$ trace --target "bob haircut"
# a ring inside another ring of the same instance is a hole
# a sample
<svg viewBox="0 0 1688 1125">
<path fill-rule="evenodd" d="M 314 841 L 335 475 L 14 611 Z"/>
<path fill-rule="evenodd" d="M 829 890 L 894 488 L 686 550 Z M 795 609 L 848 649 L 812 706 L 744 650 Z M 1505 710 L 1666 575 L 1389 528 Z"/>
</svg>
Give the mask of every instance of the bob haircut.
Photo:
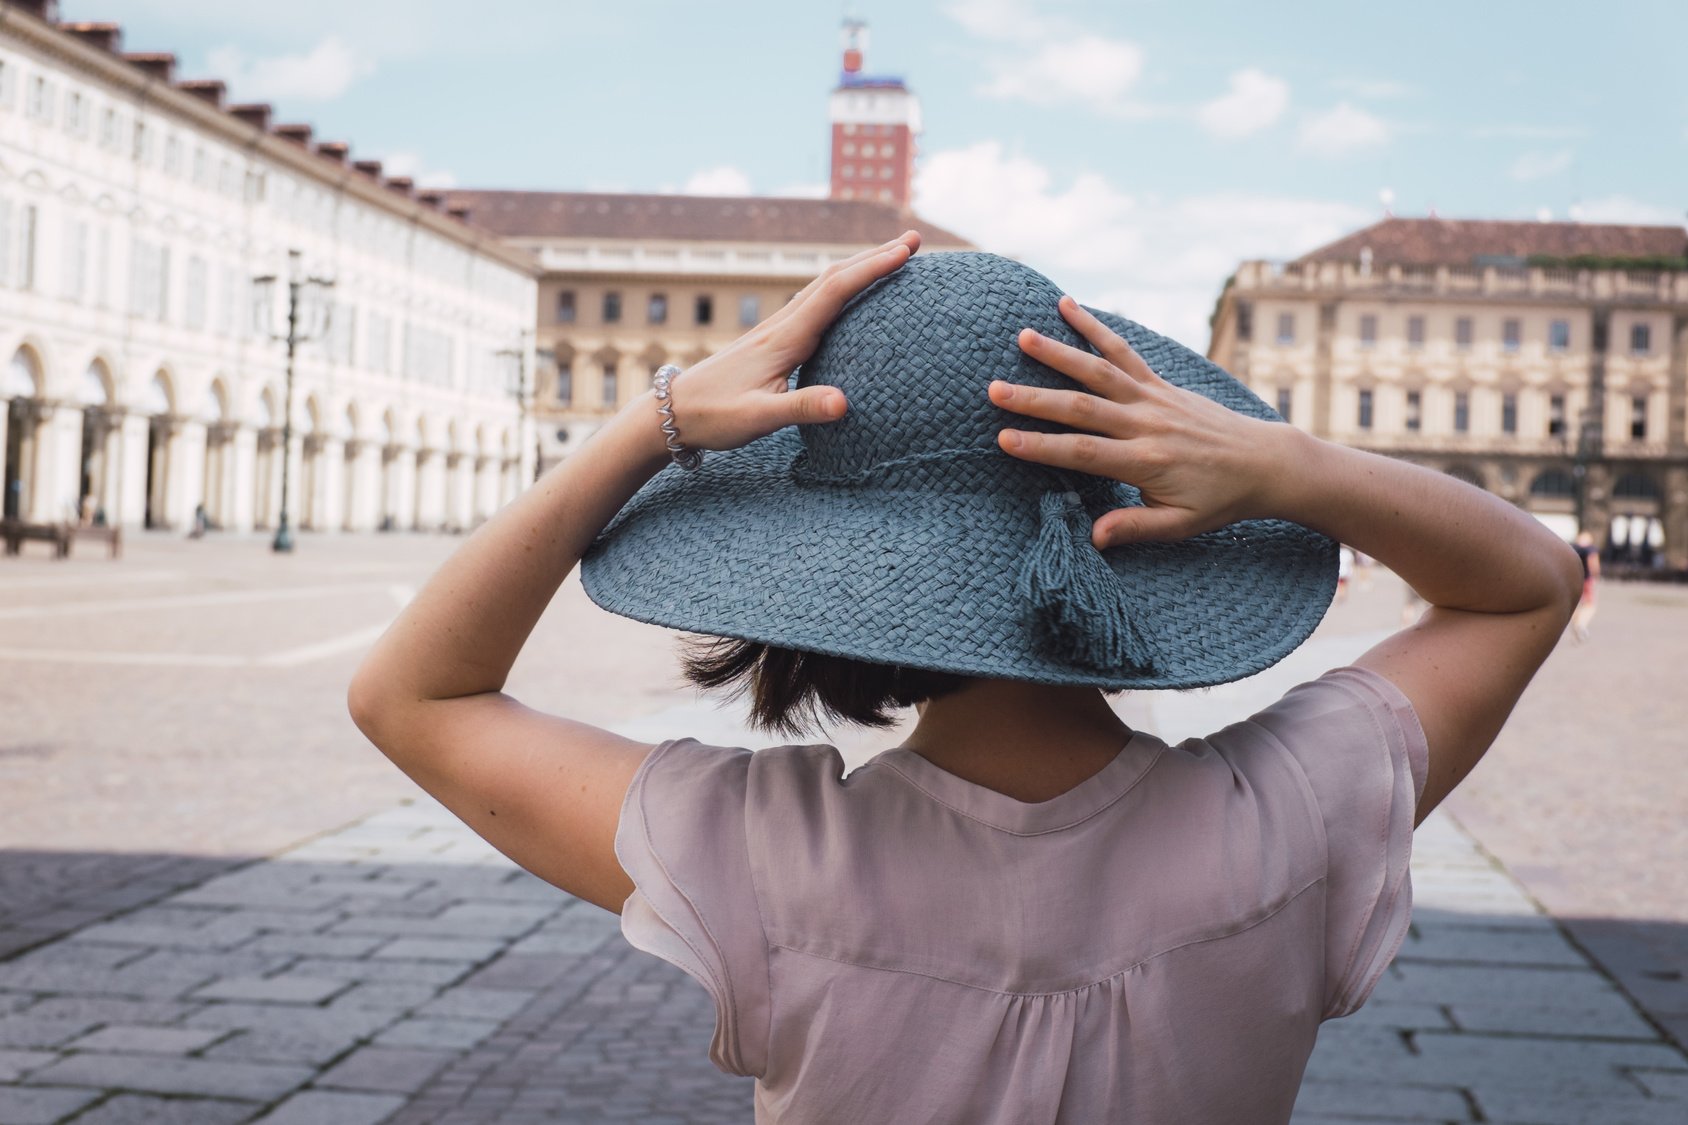
<svg viewBox="0 0 1688 1125">
<path fill-rule="evenodd" d="M 728 689 L 728 698 L 750 697 L 750 721 L 755 728 L 772 733 L 796 735 L 817 728 L 831 717 L 869 727 L 890 727 L 894 710 L 952 693 L 972 681 L 972 676 L 873 663 L 731 638 L 695 636 L 683 638 L 681 656 L 686 678 L 701 689 Z"/>
</svg>

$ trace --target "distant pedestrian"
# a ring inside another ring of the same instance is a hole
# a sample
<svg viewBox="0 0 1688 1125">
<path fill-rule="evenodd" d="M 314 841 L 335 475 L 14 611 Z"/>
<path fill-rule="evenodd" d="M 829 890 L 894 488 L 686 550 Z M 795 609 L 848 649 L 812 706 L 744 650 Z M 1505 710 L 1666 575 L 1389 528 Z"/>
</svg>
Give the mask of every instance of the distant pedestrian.
<svg viewBox="0 0 1688 1125">
<path fill-rule="evenodd" d="M 1349 590 L 1349 584 L 1354 570 L 1355 552 L 1346 545 L 1340 545 L 1338 553 L 1338 573 L 1335 600 L 1338 604 L 1346 601 Z"/>
<path fill-rule="evenodd" d="M 1473 769 L 1570 618 L 1578 586 L 1576 558 L 1554 534 L 1509 503 L 1430 469 L 1327 442 L 1283 423 L 1237 381 L 1201 356 L 1120 317 L 1087 311 L 1032 269 L 992 254 L 948 253 L 910 260 L 914 233 L 833 266 L 748 335 L 636 399 L 459 547 L 370 651 L 349 689 L 351 715 L 378 748 L 489 842 L 546 881 L 620 917 L 625 939 L 689 973 L 713 998 L 717 1019 L 708 1057 L 725 1073 L 754 1076 L 754 1119 L 769 1123 L 1280 1125 L 1288 1120 L 1320 1024 L 1363 1005 L 1408 931 L 1412 829 Z M 548 602 L 579 563 L 586 593 L 615 613 L 700 635 L 684 661 L 693 683 L 744 694 L 761 729 L 794 733 L 829 718 L 882 727 L 909 704 L 920 718 L 906 739 L 846 776 L 838 749 L 824 741 L 752 750 L 679 738 L 652 745 L 522 706 L 505 692 L 511 668 Z M 1123 723 L 1103 693 L 1225 684 L 1272 666 L 1313 633 L 1335 593 L 1338 541 L 1377 556 L 1431 603 L 1422 620 L 1241 721 L 1174 745 Z"/>
<path fill-rule="evenodd" d="M 204 503 L 198 503 L 193 516 L 192 528 L 188 537 L 192 539 L 202 538 L 206 533 L 208 526 L 208 519 Z"/>
<path fill-rule="evenodd" d="M 1597 591 L 1601 570 L 1600 556 L 1593 535 L 1586 529 L 1578 533 L 1573 546 L 1581 563 L 1583 578 L 1580 598 L 1572 617 L 1571 628 L 1574 639 L 1579 643 L 1586 640 L 1597 609 Z"/>
</svg>

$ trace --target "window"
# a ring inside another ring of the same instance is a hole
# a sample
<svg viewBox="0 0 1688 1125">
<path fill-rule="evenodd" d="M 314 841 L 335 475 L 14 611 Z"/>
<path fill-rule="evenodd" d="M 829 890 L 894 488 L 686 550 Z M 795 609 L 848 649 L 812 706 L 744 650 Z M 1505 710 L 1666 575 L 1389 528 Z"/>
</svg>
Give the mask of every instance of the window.
<svg viewBox="0 0 1688 1125">
<path fill-rule="evenodd" d="M 605 361 L 602 368 L 601 399 L 602 404 L 606 406 L 614 406 L 618 399 L 617 372 L 615 361 Z"/>
<path fill-rule="evenodd" d="M 36 281 L 37 232 L 39 217 L 38 209 L 34 204 L 23 207 L 22 254 L 19 275 L 19 288 L 26 290 L 34 290 Z"/>
<path fill-rule="evenodd" d="M 84 120 L 84 102 L 83 95 L 79 92 L 72 92 L 67 95 L 65 123 L 67 131 L 74 135 L 79 135 L 82 131 Z"/>
<path fill-rule="evenodd" d="M 1501 420 L 1503 433 L 1515 435 L 1518 431 L 1518 422 L 1517 397 L 1516 393 L 1508 392 L 1503 394 L 1502 401 L 1502 416 Z"/>
<path fill-rule="evenodd" d="M 602 319 L 604 323 L 618 323 L 621 317 L 621 296 L 619 292 L 612 291 L 604 293 L 602 301 Z"/>
<path fill-rule="evenodd" d="M 1631 325 L 1630 338 L 1630 352 L 1635 355 L 1648 355 L 1651 349 L 1650 332 L 1650 325 L 1645 323 L 1636 323 Z"/>
<path fill-rule="evenodd" d="M 1468 391 L 1459 391 L 1455 393 L 1454 406 L 1454 429 L 1456 433 L 1468 433 L 1470 428 L 1470 395 Z"/>
<path fill-rule="evenodd" d="M 1634 395 L 1631 399 L 1631 410 L 1630 437 L 1635 440 L 1644 440 L 1647 436 L 1647 395 Z"/>
<path fill-rule="evenodd" d="M 181 143 L 174 135 L 167 137 L 165 144 L 163 166 L 165 172 L 172 175 L 180 174 L 181 168 Z"/>
<path fill-rule="evenodd" d="M 708 325 L 712 323 L 713 315 L 713 305 L 712 296 L 705 294 L 697 295 L 695 303 L 695 324 L 700 325 Z"/>
<path fill-rule="evenodd" d="M 87 255 L 88 225 L 82 221 L 67 220 L 64 229 L 63 259 L 61 273 L 62 292 L 65 299 L 75 302 L 81 302 L 85 285 Z"/>
<path fill-rule="evenodd" d="M 1566 406 L 1564 393 L 1550 395 L 1549 409 L 1548 432 L 1549 436 L 1556 437 L 1564 436 L 1566 429 Z"/>
<path fill-rule="evenodd" d="M 557 293 L 556 298 L 554 319 L 556 323 L 574 323 L 576 319 L 576 296 L 574 290 L 562 290 Z"/>
<path fill-rule="evenodd" d="M 1363 389 L 1358 392 L 1358 416 L 1357 421 L 1360 429 L 1368 430 L 1372 428 L 1373 422 L 1373 391 L 1369 389 Z"/>
<path fill-rule="evenodd" d="M 144 123 L 136 122 L 132 137 L 132 159 L 144 163 L 147 156 L 150 144 L 150 139 Z"/>
<path fill-rule="evenodd" d="M 1279 314 L 1277 321 L 1277 342 L 1281 345 L 1290 345 L 1294 343 L 1295 331 L 1294 314 L 1286 312 Z"/>
<path fill-rule="evenodd" d="M 856 145 L 852 142 L 844 142 L 841 148 L 842 155 L 847 156 L 854 156 L 856 153 Z"/>
<path fill-rule="evenodd" d="M 1570 345 L 1570 326 L 1568 320 L 1556 319 L 1550 323 L 1549 344 L 1550 350 L 1554 352 L 1563 352 L 1568 350 Z"/>
<path fill-rule="evenodd" d="M 1471 317 L 1460 317 L 1456 319 L 1455 330 L 1455 339 L 1456 347 L 1460 350 L 1470 350 L 1473 340 L 1473 321 Z"/>
<path fill-rule="evenodd" d="M 1517 352 L 1521 345 L 1521 321 L 1515 318 L 1509 318 L 1503 321 L 1503 347 L 1506 352 Z"/>
<path fill-rule="evenodd" d="M 1407 342 L 1410 349 L 1421 349 L 1425 342 L 1425 318 L 1421 315 L 1416 315 L 1408 318 L 1407 325 Z"/>
<path fill-rule="evenodd" d="M 1422 427 L 1422 392 L 1418 390 L 1410 390 L 1406 392 L 1405 411 L 1405 429 L 1410 432 L 1419 432 Z"/>
<path fill-rule="evenodd" d="M 842 132 L 843 131 L 844 135 L 854 135 L 857 131 L 857 126 L 854 124 L 844 124 Z"/>
<path fill-rule="evenodd" d="M 1252 337 L 1252 303 L 1245 301 L 1238 301 L 1236 307 L 1237 324 L 1236 329 L 1238 341 L 1250 341 Z"/>
<path fill-rule="evenodd" d="M 739 302 L 739 323 L 741 327 L 752 327 L 760 321 L 760 298 L 754 294 L 741 295 Z"/>
<path fill-rule="evenodd" d="M 1291 421 L 1292 389 L 1287 387 L 1279 387 L 1276 393 L 1276 410 L 1285 422 Z"/>
<path fill-rule="evenodd" d="M 196 255 L 188 259 L 186 274 L 186 289 L 183 319 L 185 327 L 196 330 L 203 328 L 206 320 L 207 274 L 205 261 Z M 343 328 L 345 316 L 336 316 L 334 326 L 337 330 Z"/>
<path fill-rule="evenodd" d="M 50 98 L 51 90 L 45 78 L 37 75 L 30 84 L 26 113 L 32 118 L 44 121 L 50 120 L 51 114 Z"/>
<path fill-rule="evenodd" d="M 112 149 L 117 148 L 119 131 L 117 111 L 109 108 L 104 111 L 102 117 L 100 143 L 104 147 Z"/>
<path fill-rule="evenodd" d="M 873 158 L 876 154 L 876 147 L 872 144 L 863 144 L 860 149 L 860 155 L 865 158 Z"/>
<path fill-rule="evenodd" d="M 853 178 L 855 174 L 855 169 L 853 164 L 845 164 L 842 169 L 842 174 L 844 178 Z"/>
<path fill-rule="evenodd" d="M 891 178 L 893 171 L 892 167 L 889 164 L 881 166 L 880 171 L 880 178 L 885 179 Z"/>
<path fill-rule="evenodd" d="M 557 369 L 556 399 L 558 403 L 565 406 L 572 405 L 574 395 L 572 365 L 567 361 L 559 361 Z"/>
<path fill-rule="evenodd" d="M 1360 317 L 1360 342 L 1362 347 L 1369 348 L 1375 346 L 1377 339 L 1377 319 L 1375 315 L 1367 314 Z"/>
<path fill-rule="evenodd" d="M 666 324 L 668 309 L 668 304 L 666 295 L 662 293 L 653 293 L 648 298 L 647 319 L 649 324 Z"/>
</svg>

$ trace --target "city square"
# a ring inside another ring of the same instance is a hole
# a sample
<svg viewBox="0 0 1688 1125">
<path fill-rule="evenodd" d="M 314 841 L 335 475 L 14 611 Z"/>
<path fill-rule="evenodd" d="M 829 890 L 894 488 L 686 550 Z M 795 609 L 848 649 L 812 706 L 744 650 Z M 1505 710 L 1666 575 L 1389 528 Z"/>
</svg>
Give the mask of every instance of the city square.
<svg viewBox="0 0 1688 1125">
<path fill-rule="evenodd" d="M 1513 620 L 1558 537 L 1581 555 L 1586 599 L 1478 767 L 1412 834 L 1412 926 L 1361 1010 L 1326 1021 L 1295 1101 L 1293 1124 L 1682 1125 L 1688 1119 L 1688 231 L 1678 185 L 1685 107 L 1656 90 L 1687 32 L 1683 12 L 1634 8 L 1584 21 L 1577 46 L 1593 58 L 1626 57 L 1577 84 L 1564 83 L 1561 24 L 1514 0 L 1436 15 L 1223 4 L 1224 16 L 1098 0 L 925 0 L 896 5 L 510 3 L 480 14 L 434 0 L 285 9 L 172 0 L 0 0 L 0 1125 L 686 1125 L 813 1117 L 793 1091 L 822 1089 L 830 1120 L 859 1119 L 865 1094 L 967 1092 L 970 1119 L 1000 1086 L 955 1046 L 990 1019 L 948 1021 L 938 1044 L 901 1043 L 866 978 L 842 972 L 905 969 L 908 991 L 964 984 L 931 963 L 872 960 L 895 926 L 869 908 L 862 949 L 779 946 L 765 915 L 755 973 L 776 982 L 774 951 L 820 955 L 823 1010 L 783 1011 L 782 1049 L 801 1043 L 804 1080 L 734 1077 L 711 1065 L 711 1050 L 741 1037 L 745 1008 L 692 934 L 642 894 L 658 882 L 648 867 L 625 928 L 606 895 L 522 870 L 394 766 L 405 755 L 347 700 L 355 669 L 466 537 L 550 474 L 571 476 L 611 422 L 743 339 L 737 364 L 789 327 L 813 280 L 888 240 L 919 235 L 918 265 L 949 279 L 871 333 L 871 381 L 889 429 L 942 413 L 919 378 L 953 360 L 946 378 L 1023 358 L 993 307 L 1060 292 L 1124 323 L 1172 380 L 1342 449 L 1346 466 L 1407 464 L 1470 520 L 1422 506 L 1413 546 L 1443 564 L 1438 602 Z M 1295 1041 L 1239 996 L 1294 979 L 1286 961 L 1218 990 L 1245 1018 L 1214 1019 L 1188 988 L 1156 1013 L 1145 961 L 1072 979 L 1027 975 L 976 994 L 1020 1008 L 1076 998 L 1119 977 L 1144 985 L 1104 1006 L 1133 1047 L 1098 1049 L 1094 1023 L 1032 1036 L 1016 1016 L 1013 1071 L 1049 1081 L 1049 1116 L 1078 1121 L 1098 1076 L 1183 1122 L 1210 1090 L 1270 1097 L 1271 1077 L 1250 1043 Z M 912 708 L 886 730 L 836 724 L 784 740 L 750 728 L 746 701 L 700 695 L 682 675 L 677 634 L 599 609 L 571 574 L 528 638 L 505 688 L 521 702 L 653 745 L 678 737 L 760 750 L 782 741 L 836 745 L 848 775 L 916 733 Z M 1344 549 L 1337 597 L 1310 638 L 1263 671 L 1199 689 L 1116 692 L 1086 699 L 1108 730 L 1202 739 L 1257 713 L 1416 620 L 1426 604 L 1389 568 Z M 1135 580 L 1160 548 L 1096 549 L 1045 505 L 1038 541 L 1010 560 L 1093 645 L 1056 661 L 1138 673 L 1146 650 L 1122 639 L 1194 590 L 1180 572 L 1151 607 Z M 712 549 L 661 539 L 618 564 L 663 588 L 661 613 L 693 602 L 673 585 L 700 575 L 737 597 L 752 588 L 723 543 L 762 542 L 712 522 Z M 865 561 L 869 546 L 846 535 L 829 591 L 894 574 L 942 617 L 976 610 L 925 554 Z M 860 472 L 798 484 L 857 482 L 887 468 L 966 461 L 983 432 L 931 429 Z M 1016 908 L 976 910 L 991 961 L 1077 957 L 1072 933 L 1010 942 Z M 1052 726 L 1008 739 L 991 725 L 1018 695 L 964 696 L 973 743 L 1072 750 Z M 889 815 L 863 822 L 905 845 L 880 872 L 965 885 Z M 393 634 L 447 666 L 484 663 L 421 637 L 499 632 L 496 594 L 458 627 Z M 828 644 L 859 624 L 870 648 L 915 626 L 851 599 L 822 628 Z M 858 1071 L 827 1051 L 884 1033 L 908 1067 Z M 1102 884 L 1077 912 L 1126 902 L 1162 938 L 1177 928 L 1134 896 Z M 761 607 L 782 626 L 813 624 L 809 592 L 780 590 Z M 1405 487 L 1348 544 L 1413 525 Z M 1198 1083 L 1166 1082 L 1199 1040 L 1213 1057 Z M 1022 614 L 998 647 L 1062 641 Z M 1288 611 L 1230 629 L 1230 641 L 1288 627 Z M 1440 666 L 1522 648 L 1444 647 Z M 1210 643 L 1188 621 L 1168 630 L 1180 652 Z M 1179 887 L 1178 901 L 1272 921 Z M 781 363 L 760 405 L 793 402 Z M 520 582 L 514 547 L 482 579 Z M 1385 841 L 1403 846 L 1408 821 L 1394 799 Z M 840 835 L 808 854 L 853 863 Z M 665 418 L 681 470 L 697 457 Z M 974 301 L 971 277 L 1014 279 Z"/>
<path fill-rule="evenodd" d="M 448 536 L 306 536 L 293 556 L 275 556 L 261 536 L 138 536 L 122 561 L 30 551 L 5 563 L 0 609 L 6 735 L 0 749 L 0 1122 L 280 1122 L 745 1121 L 750 1083 L 721 1075 L 704 1058 L 715 1011 L 696 981 L 625 944 L 612 916 L 525 875 L 431 802 L 364 740 L 345 715 L 345 686 L 362 650 L 460 539 Z M 1297 1121 L 1676 1122 L 1688 1107 L 1688 875 L 1682 868 L 1684 784 L 1675 765 L 1687 719 L 1670 658 L 1688 618 L 1688 590 L 1663 584 L 1607 583 L 1589 641 L 1563 639 L 1476 775 L 1417 835 L 1414 931 L 1373 999 L 1357 1016 L 1327 1024 L 1304 1086 Z M 725 746 L 770 744 L 680 683 L 672 633 L 603 613 L 570 581 L 517 662 L 510 691 L 529 705 L 579 715 L 650 742 L 686 734 Z M 1205 732 L 1252 713 L 1293 684 L 1348 661 L 1400 622 L 1403 589 L 1390 573 L 1363 569 L 1309 642 L 1267 673 L 1217 689 L 1114 697 L 1122 718 L 1171 739 Z M 892 732 L 833 732 L 851 770 L 898 740 Z M 1646 705 L 1612 708 L 1617 693 Z"/>
</svg>

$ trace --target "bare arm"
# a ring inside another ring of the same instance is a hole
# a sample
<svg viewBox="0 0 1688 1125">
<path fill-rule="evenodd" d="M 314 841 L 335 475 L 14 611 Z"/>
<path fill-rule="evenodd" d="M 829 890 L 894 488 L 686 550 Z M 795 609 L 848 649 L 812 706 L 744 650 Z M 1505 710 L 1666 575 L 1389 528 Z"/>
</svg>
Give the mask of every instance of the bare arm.
<svg viewBox="0 0 1688 1125">
<path fill-rule="evenodd" d="M 531 711 L 502 691 L 511 667 L 546 606 L 596 536 L 639 487 L 668 462 L 653 396 L 647 392 L 623 409 L 576 453 L 481 527 L 445 562 L 367 655 L 348 689 L 348 707 L 359 728 L 392 761 L 484 838 L 530 871 L 603 908 L 618 912 L 633 887 L 612 853 L 621 802 L 633 775 L 651 748 L 577 721 Z M 832 266 L 763 324 L 685 373 L 672 392 L 686 443 L 705 449 L 732 449 L 794 422 L 823 422 L 841 418 L 848 407 L 837 388 L 785 389 L 790 371 L 812 352 L 825 328 L 850 298 L 906 261 L 920 240 L 913 233 Z"/>
<path fill-rule="evenodd" d="M 1061 313 L 1102 354 L 1093 355 L 1026 330 L 1020 342 L 1029 355 L 1076 379 L 1093 393 L 992 384 L 991 399 L 1006 409 L 1070 425 L 1084 433 L 1048 434 L 1005 429 L 1001 447 L 1014 456 L 1129 481 L 1141 490 L 1147 506 L 1110 512 L 1096 521 L 1092 537 L 1098 548 L 1139 540 L 1183 538 L 1248 518 L 1283 518 L 1317 529 L 1385 563 L 1432 606 L 1418 623 L 1386 639 L 1355 662 L 1389 678 L 1414 705 L 1430 747 L 1430 771 L 1418 811 L 1420 821 L 1474 768 L 1566 626 L 1581 590 L 1581 568 L 1573 551 L 1537 521 L 1496 497 L 1438 472 L 1315 439 L 1285 424 L 1251 419 L 1160 379 L 1123 341 L 1069 298 L 1062 298 Z"/>
</svg>

